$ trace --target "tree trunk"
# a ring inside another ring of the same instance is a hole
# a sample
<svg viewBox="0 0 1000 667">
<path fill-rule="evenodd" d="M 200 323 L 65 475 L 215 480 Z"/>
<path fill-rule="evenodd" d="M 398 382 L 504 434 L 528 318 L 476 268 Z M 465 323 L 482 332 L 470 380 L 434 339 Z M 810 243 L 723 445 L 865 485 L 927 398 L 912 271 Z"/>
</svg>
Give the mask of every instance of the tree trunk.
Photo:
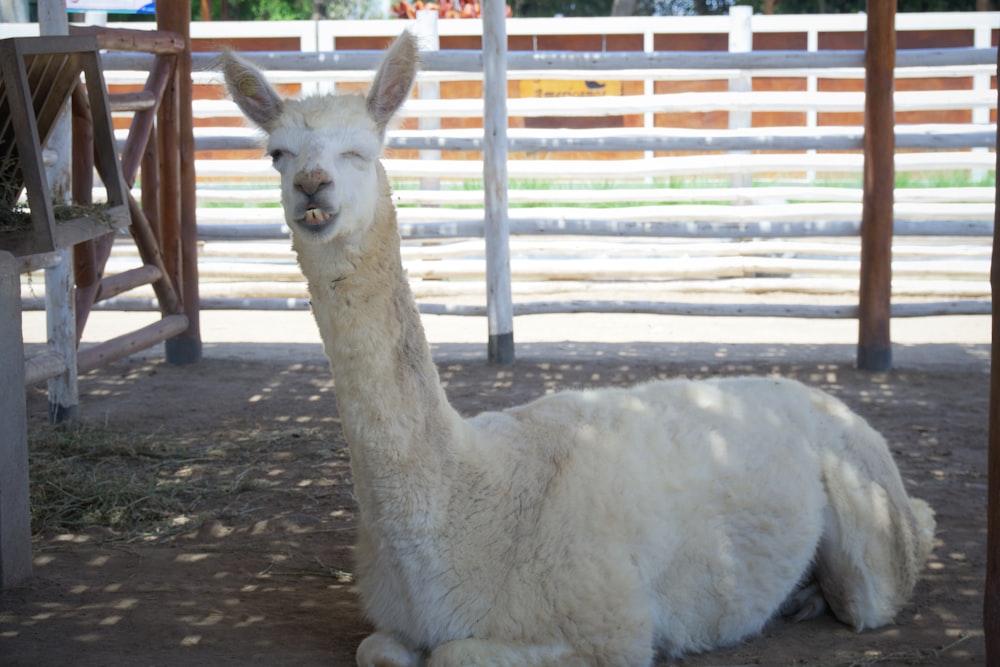
<svg viewBox="0 0 1000 667">
<path fill-rule="evenodd" d="M 633 16 L 635 9 L 636 0 L 614 0 L 612 5 L 611 16 Z"/>
<path fill-rule="evenodd" d="M 28 0 L 0 0 L 0 22 L 23 23 L 29 21 Z"/>
</svg>

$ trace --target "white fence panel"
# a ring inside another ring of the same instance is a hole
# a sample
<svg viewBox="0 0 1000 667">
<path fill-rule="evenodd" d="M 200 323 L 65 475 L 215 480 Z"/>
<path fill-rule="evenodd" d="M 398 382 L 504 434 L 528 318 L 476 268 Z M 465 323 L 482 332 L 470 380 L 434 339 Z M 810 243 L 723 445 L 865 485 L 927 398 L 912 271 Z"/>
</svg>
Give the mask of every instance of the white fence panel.
<svg viewBox="0 0 1000 667">
<path fill-rule="evenodd" d="M 510 98 L 507 107 L 511 119 L 639 117 L 642 127 L 585 129 L 509 129 L 510 210 L 515 313 L 598 311 L 855 317 L 854 306 L 816 307 L 810 303 L 762 308 L 650 301 L 654 293 L 697 300 L 699 294 L 828 294 L 851 302 L 857 289 L 855 244 L 859 224 L 862 127 L 818 125 L 823 113 L 860 114 L 864 93 L 821 90 L 820 80 L 864 78 L 861 51 L 820 51 L 823 35 L 865 32 L 865 17 L 855 15 L 752 16 L 753 34 L 803 34 L 807 51 L 760 51 L 741 54 L 662 51 L 673 35 L 730 34 L 730 17 L 559 19 L 513 19 L 505 24 L 510 39 L 532 38 L 532 50 L 509 53 L 508 80 L 644 82 L 640 94 L 563 98 Z M 993 188 L 982 180 L 995 169 L 995 51 L 990 44 L 1000 13 L 898 14 L 896 29 L 970 31 L 975 48 L 899 51 L 897 80 L 948 79 L 955 90 L 897 90 L 896 111 L 918 114 L 963 110 L 971 122 L 897 125 L 896 170 L 915 181 L 939 171 L 947 187 L 900 188 L 896 195 L 895 296 L 920 303 L 900 303 L 899 316 L 981 311 L 989 294 L 985 235 L 992 234 Z M 392 130 L 386 169 L 395 182 L 406 260 L 418 297 L 462 301 L 454 308 L 423 303 L 425 311 L 482 314 L 483 231 L 482 129 L 468 128 L 482 117 L 482 99 L 410 99 L 403 118 L 442 119 L 442 128 Z M 304 288 L 295 271 L 279 209 L 276 174 L 260 155 L 256 131 L 241 126 L 197 128 L 197 150 L 242 151 L 233 159 L 199 159 L 199 223 L 207 242 L 202 256 L 203 306 L 306 308 Z M 406 23 L 393 21 L 203 22 L 191 24 L 193 39 L 285 37 L 298 41 L 298 53 L 250 54 L 266 66 L 274 82 L 300 84 L 306 94 L 367 81 L 380 53 L 346 51 L 338 46 L 359 37 L 393 38 Z M 654 126 L 660 114 L 776 112 L 803 115 L 801 126 L 700 129 Z M 481 51 L 426 52 L 419 83 L 482 82 Z M 658 93 L 656 83 L 737 79 L 803 79 L 805 89 Z M 148 58 L 108 54 L 106 79 L 112 84 L 143 82 Z M 544 35 L 600 36 L 601 49 L 593 52 L 541 52 L 536 45 Z M 197 100 L 196 117 L 239 123 L 236 107 L 226 100 Z M 439 21 L 439 38 L 482 37 L 482 23 L 477 20 Z M 195 54 L 195 83 L 217 85 L 221 79 L 209 68 L 213 54 Z M 625 53 L 608 50 L 608 36 L 640 36 L 643 50 Z M 402 159 L 396 151 L 471 152 L 439 160 Z M 730 187 L 733 173 L 755 178 L 756 187 Z M 111 307 L 149 307 L 149 297 L 106 304 Z M 277 239 L 215 246 L 224 239 Z M 623 159 L 605 159 L 608 151 L 630 153 Z M 441 190 L 418 185 L 438 178 Z"/>
</svg>

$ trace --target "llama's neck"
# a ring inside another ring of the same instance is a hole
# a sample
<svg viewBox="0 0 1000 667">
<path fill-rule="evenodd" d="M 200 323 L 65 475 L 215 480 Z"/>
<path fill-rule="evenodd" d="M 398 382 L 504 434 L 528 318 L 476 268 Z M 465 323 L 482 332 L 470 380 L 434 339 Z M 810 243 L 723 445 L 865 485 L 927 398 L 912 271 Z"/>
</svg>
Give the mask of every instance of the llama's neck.
<svg viewBox="0 0 1000 667">
<path fill-rule="evenodd" d="M 352 257 L 332 262 L 328 248 L 313 246 L 296 247 L 303 272 L 308 279 L 313 309 L 335 381 L 335 393 L 345 435 L 350 447 L 359 500 L 363 505 L 379 502 L 379 491 L 384 492 L 383 502 L 393 502 L 394 491 L 407 491 L 392 487 L 394 475 L 401 484 L 412 484 L 414 474 L 438 475 L 447 467 L 450 447 L 461 430 L 461 418 L 450 405 L 444 393 L 401 262 L 395 214 L 383 176 L 383 194 L 378 205 L 375 227 Z"/>
</svg>

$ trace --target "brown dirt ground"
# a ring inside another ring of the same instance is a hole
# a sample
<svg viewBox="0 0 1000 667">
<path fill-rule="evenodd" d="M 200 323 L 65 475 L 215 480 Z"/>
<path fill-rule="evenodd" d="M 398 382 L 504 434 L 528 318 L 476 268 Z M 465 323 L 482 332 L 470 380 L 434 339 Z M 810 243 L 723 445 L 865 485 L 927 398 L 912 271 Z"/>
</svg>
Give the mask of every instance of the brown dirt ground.
<svg viewBox="0 0 1000 667">
<path fill-rule="evenodd" d="M 368 631 L 349 578 L 355 523 L 347 457 L 332 397 L 333 383 L 321 359 L 275 361 L 237 352 L 224 358 L 210 357 L 192 367 L 170 367 L 154 357 L 127 359 L 85 376 L 80 383 L 83 420 L 95 428 L 116 429 L 146 443 L 161 440 L 184 452 L 162 467 L 164 477 L 197 478 L 214 491 L 190 503 L 183 515 L 189 522 L 158 538 L 125 540 L 102 527 L 35 537 L 35 575 L 24 585 L 0 595 L 0 662 L 8 667 L 143 665 L 353 665 L 353 649 Z M 572 387 L 625 384 L 660 377 L 775 373 L 819 386 L 842 398 L 887 436 L 912 494 L 927 499 L 938 513 L 938 544 L 913 601 L 905 607 L 894 626 L 857 635 L 828 616 L 795 625 L 775 619 L 762 635 L 736 647 L 691 657 L 677 664 L 687 667 L 718 665 L 985 665 L 980 615 L 985 565 L 986 438 L 988 405 L 988 365 L 981 347 L 962 364 L 898 364 L 889 374 L 855 371 L 850 354 L 829 355 L 825 348 L 758 346 L 734 358 L 721 346 L 650 345 L 644 346 L 537 345 L 510 367 L 494 367 L 467 351 L 436 349 L 443 381 L 456 408 L 467 414 L 514 405 L 550 391 Z M 37 388 L 28 393 L 31 428 L 36 435 L 45 431 L 45 393 Z M 924 348 L 924 358 L 935 359 L 935 349 Z"/>
</svg>

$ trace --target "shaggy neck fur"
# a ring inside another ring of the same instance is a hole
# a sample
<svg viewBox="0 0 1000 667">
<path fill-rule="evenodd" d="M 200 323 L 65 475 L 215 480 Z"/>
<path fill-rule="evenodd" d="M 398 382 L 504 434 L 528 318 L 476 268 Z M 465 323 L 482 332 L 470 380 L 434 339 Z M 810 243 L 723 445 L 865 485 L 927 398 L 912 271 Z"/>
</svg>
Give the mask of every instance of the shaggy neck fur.
<svg viewBox="0 0 1000 667">
<path fill-rule="evenodd" d="M 301 267 L 308 280 L 313 310 L 335 380 L 335 393 L 354 468 L 359 501 L 370 519 L 382 514 L 381 505 L 401 502 L 403 495 L 411 505 L 414 495 L 440 488 L 435 479 L 448 467 L 448 445 L 462 426 L 461 419 L 448 402 L 441 385 L 400 259 L 398 229 L 387 180 L 380 165 L 378 169 L 380 195 L 374 224 L 357 248 L 347 250 L 347 256 L 333 260 L 329 247 L 295 243 Z M 402 464 L 409 473 L 405 479 L 390 472 Z"/>
</svg>

